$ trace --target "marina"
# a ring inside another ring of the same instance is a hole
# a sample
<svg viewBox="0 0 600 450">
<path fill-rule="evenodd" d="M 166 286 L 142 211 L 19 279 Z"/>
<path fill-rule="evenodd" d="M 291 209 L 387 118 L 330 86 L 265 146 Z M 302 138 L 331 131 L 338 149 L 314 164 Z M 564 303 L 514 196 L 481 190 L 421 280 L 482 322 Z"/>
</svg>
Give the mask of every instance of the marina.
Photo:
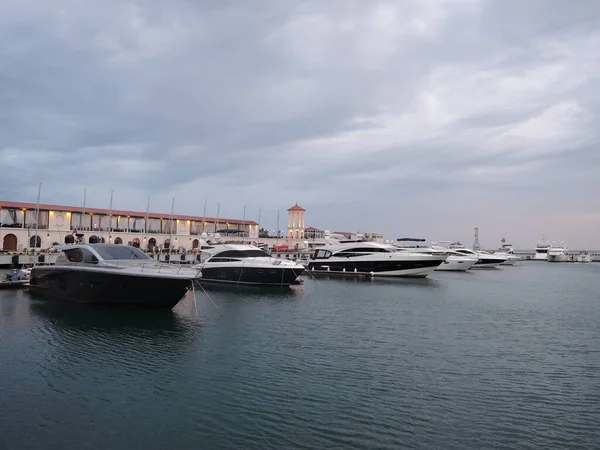
<svg viewBox="0 0 600 450">
<path fill-rule="evenodd" d="M 382 278 L 369 280 L 302 277 L 303 284 L 283 290 L 212 290 L 191 292 L 171 311 L 117 309 L 34 297 L 27 291 L 0 291 L 0 345 L 2 400 L 0 444 L 3 448 L 81 448 L 93 441 L 95 447 L 192 448 L 200 441 L 208 448 L 254 448 L 257 442 L 273 448 L 414 448 L 510 448 L 593 448 L 599 439 L 597 404 L 600 399 L 600 364 L 594 356 L 598 339 L 599 264 L 542 264 L 526 261 L 502 269 L 458 272 L 435 272 L 423 279 Z"/>
</svg>

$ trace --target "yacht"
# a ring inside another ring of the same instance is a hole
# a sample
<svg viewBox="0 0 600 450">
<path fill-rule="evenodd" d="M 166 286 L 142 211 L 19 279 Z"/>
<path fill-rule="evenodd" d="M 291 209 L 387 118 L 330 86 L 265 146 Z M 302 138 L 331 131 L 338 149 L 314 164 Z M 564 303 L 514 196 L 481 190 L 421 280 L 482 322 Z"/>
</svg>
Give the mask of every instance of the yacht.
<svg viewBox="0 0 600 450">
<path fill-rule="evenodd" d="M 288 286 L 298 283 L 298 278 L 305 269 L 303 265 L 294 261 L 270 256 L 263 250 L 253 245 L 230 244 L 205 245 L 200 251 L 201 263 L 194 267 L 202 271 L 202 282 L 213 282 L 248 285 L 279 286 Z"/>
<path fill-rule="evenodd" d="M 552 262 L 567 262 L 571 260 L 570 256 L 568 254 L 568 249 L 563 241 L 560 245 L 557 245 L 553 242 L 551 246 L 547 252 L 547 261 Z"/>
<path fill-rule="evenodd" d="M 127 305 L 156 308 L 172 308 L 179 302 L 195 280 L 201 277 L 201 272 L 188 267 L 176 266 L 157 262 L 135 247 L 115 244 L 95 244 L 68 244 L 54 247 L 59 253 L 55 265 L 40 265 L 32 267 L 30 278 L 30 292 L 37 295 L 78 302 L 117 305 Z"/>
<path fill-rule="evenodd" d="M 428 254 L 400 250 L 392 244 L 383 244 L 367 241 L 353 241 L 349 242 L 339 241 L 329 243 L 325 247 L 317 248 L 311 257 L 307 266 L 307 271 L 340 273 L 351 272 L 368 273 L 373 276 L 400 277 L 426 277 L 448 257 L 444 254 Z"/>
<path fill-rule="evenodd" d="M 588 251 L 583 251 L 578 255 L 577 256 L 577 262 L 584 263 L 590 263 L 592 262 L 592 258 Z"/>
<path fill-rule="evenodd" d="M 425 245 L 426 239 L 408 238 L 398 239 L 398 241 L 394 245 L 398 247 L 399 250 L 417 253 L 445 255 L 446 257 L 442 264 L 435 268 L 435 271 L 464 271 L 468 270 L 479 261 L 474 257 L 464 256 L 453 254 L 449 254 L 447 249 L 439 246 L 429 246 Z"/>
<path fill-rule="evenodd" d="M 548 251 L 552 244 L 543 236 L 537 243 L 535 248 L 535 252 L 533 260 L 543 261 L 547 261 Z"/>
<path fill-rule="evenodd" d="M 513 265 L 517 262 L 522 260 L 522 258 L 514 254 L 514 250 L 512 245 L 505 243 L 503 238 L 501 248 L 492 254 L 499 256 L 505 257 L 506 261 L 500 264 L 505 265 Z"/>
<path fill-rule="evenodd" d="M 478 261 L 470 268 L 472 269 L 492 269 L 496 268 L 507 260 L 505 256 L 495 255 L 486 251 L 477 251 L 467 248 L 459 242 L 440 241 L 437 243 L 442 246 L 447 245 L 447 248 L 450 254 L 469 257 L 472 258 L 477 258 Z"/>
</svg>

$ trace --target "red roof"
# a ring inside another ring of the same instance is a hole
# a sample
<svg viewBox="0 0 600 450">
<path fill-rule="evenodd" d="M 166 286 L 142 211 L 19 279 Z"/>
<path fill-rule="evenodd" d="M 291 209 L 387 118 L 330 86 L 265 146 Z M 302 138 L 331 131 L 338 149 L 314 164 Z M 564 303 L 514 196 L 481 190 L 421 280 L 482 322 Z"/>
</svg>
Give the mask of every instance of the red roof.
<svg viewBox="0 0 600 450">
<path fill-rule="evenodd" d="M 170 219 L 170 214 L 149 212 L 149 215 L 144 212 L 137 211 L 119 210 L 115 209 L 111 211 L 107 209 L 97 208 L 91 208 L 86 206 L 85 211 L 87 213 L 118 216 L 126 216 L 159 218 Z M 74 212 L 82 212 L 84 206 L 70 206 L 47 204 L 40 204 L 38 209 L 43 210 Z M 32 203 L 5 201 L 0 200 L 0 208 L 5 209 L 9 208 L 22 209 L 35 209 L 38 204 Z M 217 218 L 209 217 L 194 216 L 184 215 L 178 215 L 174 214 L 173 219 L 197 221 L 217 222 Z M 239 225 L 257 225 L 255 221 L 220 218 L 218 220 L 220 224 L 229 223 Z"/>
<path fill-rule="evenodd" d="M 321 232 L 322 230 L 312 227 L 308 227 L 304 229 L 305 233 L 307 231 L 316 231 Z"/>
<path fill-rule="evenodd" d="M 305 209 L 300 206 L 296 203 L 295 205 L 288 209 L 288 211 L 305 211 Z"/>
</svg>

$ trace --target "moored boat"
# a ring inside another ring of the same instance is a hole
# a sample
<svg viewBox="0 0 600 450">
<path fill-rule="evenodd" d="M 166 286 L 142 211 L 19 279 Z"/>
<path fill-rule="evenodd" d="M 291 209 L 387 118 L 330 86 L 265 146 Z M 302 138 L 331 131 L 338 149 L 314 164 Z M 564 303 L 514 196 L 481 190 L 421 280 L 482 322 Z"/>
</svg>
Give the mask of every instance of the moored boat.
<svg viewBox="0 0 600 450">
<path fill-rule="evenodd" d="M 113 244 L 75 244 L 55 247 L 60 253 L 55 265 L 41 265 L 31 268 L 30 293 L 46 297 L 85 303 L 124 305 L 153 308 L 173 308 L 182 298 L 195 280 L 201 277 L 201 271 L 190 268 L 159 263 L 135 247 Z"/>
<path fill-rule="evenodd" d="M 237 244 L 219 244 L 203 246 L 201 250 L 201 256 L 202 262 L 194 267 L 202 270 L 202 284 L 209 282 L 240 285 L 271 286 L 277 286 L 282 287 L 297 283 L 297 278 L 306 270 L 302 264 L 288 259 L 272 257 L 257 246 Z"/>
<path fill-rule="evenodd" d="M 398 277 L 426 277 L 442 264 L 448 255 L 443 254 L 426 254 L 400 250 L 393 245 L 364 241 L 342 242 L 330 244 L 315 250 L 307 266 L 307 270 L 316 272 L 345 273 L 369 274 L 373 276 Z"/>
</svg>

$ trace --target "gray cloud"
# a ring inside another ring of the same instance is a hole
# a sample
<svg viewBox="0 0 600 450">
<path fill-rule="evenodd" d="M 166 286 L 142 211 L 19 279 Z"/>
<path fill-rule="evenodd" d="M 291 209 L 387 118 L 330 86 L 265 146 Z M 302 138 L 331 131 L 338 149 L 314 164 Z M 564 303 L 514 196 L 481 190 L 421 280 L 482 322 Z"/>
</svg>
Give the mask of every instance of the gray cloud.
<svg viewBox="0 0 600 450">
<path fill-rule="evenodd" d="M 53 2 L 7 0 L 0 18 L 0 161 L 3 176 L 0 198 L 28 201 L 35 199 L 37 183 L 43 182 L 43 200 L 55 203 L 79 204 L 85 186 L 91 203 L 107 206 L 110 189 L 115 189 L 115 208 L 144 209 L 149 194 L 154 209 L 169 210 L 172 196 L 180 213 L 201 214 L 205 199 L 212 215 L 220 201 L 222 216 L 241 216 L 245 204 L 249 218 L 256 218 L 260 206 L 264 225 L 275 229 L 278 209 L 283 227 L 286 208 L 297 201 L 307 208 L 308 224 L 325 228 L 383 231 L 390 238 L 413 233 L 434 239 L 459 238 L 470 242 L 472 226 L 480 226 L 485 244 L 493 246 L 503 234 L 522 247 L 530 247 L 542 232 L 573 247 L 600 246 L 596 231 L 600 221 L 595 193 L 599 191 L 598 116 L 600 109 L 600 5 L 592 0 L 570 4 L 560 1 L 410 0 L 386 1 L 222 2 L 157 1 Z"/>
</svg>

